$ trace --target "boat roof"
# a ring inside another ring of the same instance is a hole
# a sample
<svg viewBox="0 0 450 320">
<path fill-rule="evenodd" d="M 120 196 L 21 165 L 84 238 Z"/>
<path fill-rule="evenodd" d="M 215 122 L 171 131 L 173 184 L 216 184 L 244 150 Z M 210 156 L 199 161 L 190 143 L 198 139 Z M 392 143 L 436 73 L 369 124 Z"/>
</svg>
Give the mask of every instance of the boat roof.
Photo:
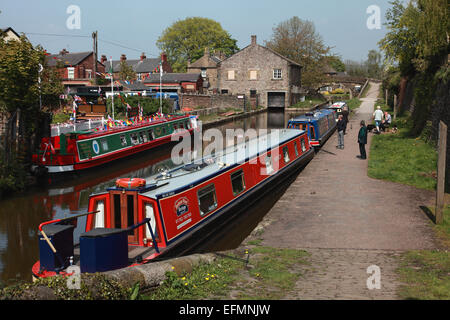
<svg viewBox="0 0 450 320">
<path fill-rule="evenodd" d="M 323 109 L 307 113 L 296 117 L 288 121 L 291 122 L 307 122 L 316 121 L 323 117 L 333 113 L 333 111 L 326 109 Z"/>
<path fill-rule="evenodd" d="M 282 129 L 280 130 L 273 130 L 268 134 L 251 139 L 244 143 L 229 147 L 223 150 L 220 154 L 208 156 L 190 163 L 181 165 L 175 168 L 157 175 L 146 178 L 146 186 L 140 194 L 152 198 L 164 198 L 175 194 L 194 185 L 207 180 L 217 175 L 221 172 L 243 163 L 249 159 L 263 154 L 267 151 L 304 134 L 305 130 L 291 129 Z"/>
<path fill-rule="evenodd" d="M 342 108 L 342 106 L 346 105 L 346 102 L 337 102 L 328 107 L 329 108 Z"/>
</svg>

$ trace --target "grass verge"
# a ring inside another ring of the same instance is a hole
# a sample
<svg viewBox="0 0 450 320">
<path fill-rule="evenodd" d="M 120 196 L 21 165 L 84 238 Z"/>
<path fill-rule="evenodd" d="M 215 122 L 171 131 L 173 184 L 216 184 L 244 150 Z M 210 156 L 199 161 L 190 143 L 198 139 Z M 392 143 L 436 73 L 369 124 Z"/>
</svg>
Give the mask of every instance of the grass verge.
<svg viewBox="0 0 450 320">
<path fill-rule="evenodd" d="M 211 299 L 218 300 L 222 299 L 269 300 L 282 298 L 288 291 L 292 290 L 301 273 L 295 269 L 296 265 L 306 263 L 305 259 L 308 255 L 306 251 L 299 250 L 283 249 L 258 246 L 240 253 L 221 256 L 215 263 L 196 266 L 191 273 L 178 275 L 176 269 L 166 274 L 167 278 L 161 286 L 150 292 L 144 293 L 141 299 L 170 300 L 184 299 L 188 300 Z"/>
</svg>

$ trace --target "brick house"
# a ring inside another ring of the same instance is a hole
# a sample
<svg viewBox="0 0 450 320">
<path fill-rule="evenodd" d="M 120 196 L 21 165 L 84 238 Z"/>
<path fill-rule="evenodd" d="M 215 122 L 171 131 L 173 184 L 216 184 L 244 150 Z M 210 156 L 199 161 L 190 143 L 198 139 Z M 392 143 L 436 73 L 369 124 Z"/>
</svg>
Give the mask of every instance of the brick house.
<svg viewBox="0 0 450 320">
<path fill-rule="evenodd" d="M 200 73 L 164 73 L 161 79 L 162 88 L 161 91 L 166 92 L 189 93 L 203 93 L 203 79 Z M 144 85 L 150 88 L 154 91 L 160 91 L 160 77 L 159 73 L 154 73 L 144 80 Z"/>
<path fill-rule="evenodd" d="M 68 88 L 83 86 L 90 86 L 91 82 L 94 78 L 94 54 L 92 51 L 84 52 L 69 53 L 65 48 L 60 53 L 47 56 L 47 62 L 49 67 L 59 67 L 60 77 L 63 85 Z M 97 72 L 101 73 L 105 73 L 105 67 L 101 62 L 97 61 Z"/>
<path fill-rule="evenodd" d="M 226 58 L 224 54 L 220 52 L 215 52 L 211 53 L 209 48 L 205 48 L 204 56 L 199 59 L 193 63 L 188 62 L 187 73 L 201 73 L 203 80 L 203 88 L 210 93 L 218 93 L 217 81 L 218 69 L 220 62 Z"/>
<path fill-rule="evenodd" d="M 256 37 L 254 34 L 251 38 L 251 44 L 233 55 L 220 62 L 220 66 L 218 70 L 218 87 L 221 94 L 245 95 L 251 99 L 257 98 L 260 106 L 282 108 L 295 104 L 304 97 L 304 93 L 301 87 L 301 65 L 289 59 L 266 47 L 257 44 Z"/>
<path fill-rule="evenodd" d="M 121 67 L 121 62 L 124 62 L 133 69 L 137 76 L 137 80 L 144 80 L 148 77 L 153 73 L 157 72 L 156 70 L 159 66 L 162 61 L 163 71 L 168 73 L 172 73 L 172 68 L 170 64 L 167 59 L 167 55 L 165 53 L 161 53 L 161 58 L 147 58 L 143 52 L 139 59 L 127 59 L 126 55 L 124 54 L 121 55 L 120 60 L 113 60 L 113 76 L 115 80 L 119 79 L 119 74 Z M 103 54 L 100 61 L 105 65 L 106 72 L 110 72 L 110 62 Z"/>
</svg>

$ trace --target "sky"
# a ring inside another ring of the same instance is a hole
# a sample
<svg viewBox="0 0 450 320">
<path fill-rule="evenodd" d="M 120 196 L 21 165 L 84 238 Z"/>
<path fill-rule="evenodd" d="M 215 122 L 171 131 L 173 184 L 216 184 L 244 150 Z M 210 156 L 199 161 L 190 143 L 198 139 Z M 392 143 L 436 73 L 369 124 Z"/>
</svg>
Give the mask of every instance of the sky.
<svg viewBox="0 0 450 320">
<path fill-rule="evenodd" d="M 240 49 L 250 44 L 251 35 L 257 35 L 257 42 L 262 45 L 271 38 L 274 26 L 295 16 L 301 19 L 312 21 L 327 46 L 332 47 L 332 53 L 339 55 L 343 60 L 366 61 L 369 50 L 379 50 L 377 42 L 386 34 L 385 14 L 390 5 L 388 0 L 255 0 L 193 1 L 172 0 L 168 1 L 143 0 L 68 0 L 0 0 L 0 28 L 11 27 L 18 33 L 25 33 L 34 45 L 39 44 L 51 53 L 57 53 L 65 48 L 70 52 L 92 51 L 92 31 L 98 31 L 98 53 L 117 60 L 125 53 L 128 59 L 137 59 L 143 51 L 148 58 L 159 56 L 160 51 L 156 44 L 163 31 L 177 21 L 190 17 L 203 17 L 215 20 L 236 40 Z M 71 5 L 79 6 L 79 26 L 74 18 L 75 11 L 66 12 Z M 374 22 L 380 21 L 380 28 L 368 28 L 367 20 Z M 366 11 L 374 6 L 379 9 L 379 20 L 375 11 Z"/>
</svg>

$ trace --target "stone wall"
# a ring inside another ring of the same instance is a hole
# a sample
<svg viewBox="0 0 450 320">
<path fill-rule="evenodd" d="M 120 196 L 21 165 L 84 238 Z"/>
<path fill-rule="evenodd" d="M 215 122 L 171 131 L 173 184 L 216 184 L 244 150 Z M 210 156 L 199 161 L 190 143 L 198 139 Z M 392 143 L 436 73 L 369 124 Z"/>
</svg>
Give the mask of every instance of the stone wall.
<svg viewBox="0 0 450 320">
<path fill-rule="evenodd" d="M 253 98 L 245 97 L 245 99 L 239 98 L 238 95 L 208 95 L 186 94 L 181 94 L 180 99 L 180 104 L 181 108 L 185 108 L 194 109 L 200 107 L 211 109 L 223 110 L 229 108 L 241 109 L 244 110 L 244 103 L 248 106 L 253 108 L 259 105 L 259 97 L 257 96 Z"/>
</svg>

